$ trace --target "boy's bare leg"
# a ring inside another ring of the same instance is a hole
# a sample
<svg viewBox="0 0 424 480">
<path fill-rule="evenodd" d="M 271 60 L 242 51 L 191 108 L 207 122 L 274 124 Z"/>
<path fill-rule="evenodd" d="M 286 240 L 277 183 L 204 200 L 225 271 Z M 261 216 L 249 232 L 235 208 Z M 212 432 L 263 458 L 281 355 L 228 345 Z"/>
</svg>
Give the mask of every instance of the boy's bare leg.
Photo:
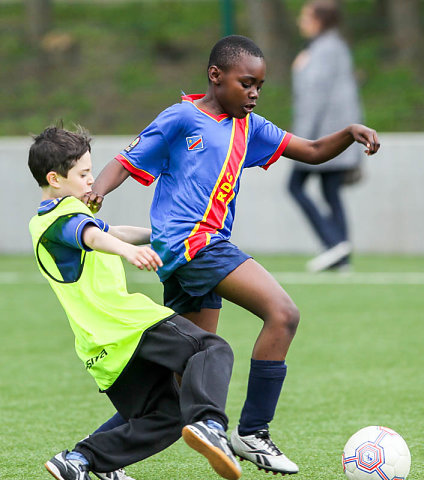
<svg viewBox="0 0 424 480">
<path fill-rule="evenodd" d="M 248 310 L 263 320 L 264 324 L 253 349 L 252 358 L 259 360 L 284 360 L 299 323 L 299 313 L 296 306 L 289 296 L 270 273 L 253 259 L 248 259 L 221 281 L 215 289 L 216 293 L 228 300 Z"/>
<path fill-rule="evenodd" d="M 201 328 L 207 331 L 212 333 L 216 333 L 220 313 L 220 309 L 203 308 L 198 312 L 193 312 L 181 314 L 186 318 Z"/>
<path fill-rule="evenodd" d="M 284 455 L 270 437 L 268 426 L 274 415 L 286 373 L 285 357 L 295 334 L 299 320 L 299 313 L 296 306 L 287 294 L 269 272 L 252 259 L 248 259 L 218 284 L 215 291 L 224 298 L 248 310 L 263 320 L 263 327 L 254 346 L 252 355 L 246 400 L 242 410 L 239 425 L 231 434 L 231 445 L 237 455 L 254 463 L 261 469 L 286 474 L 298 473 L 298 466 Z"/>
</svg>

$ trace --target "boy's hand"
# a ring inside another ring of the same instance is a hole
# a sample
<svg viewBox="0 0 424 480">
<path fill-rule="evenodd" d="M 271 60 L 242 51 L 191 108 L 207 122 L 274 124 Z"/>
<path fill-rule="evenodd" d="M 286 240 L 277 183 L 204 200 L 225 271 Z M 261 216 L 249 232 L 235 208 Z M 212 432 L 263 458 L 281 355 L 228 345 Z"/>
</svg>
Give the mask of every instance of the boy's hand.
<svg viewBox="0 0 424 480">
<path fill-rule="evenodd" d="M 123 255 L 126 260 L 138 268 L 142 270 L 146 267 L 149 271 L 152 269 L 157 272 L 158 267 L 162 267 L 163 264 L 158 254 L 153 250 L 149 247 L 145 246 L 136 246 L 128 244 L 127 243 L 128 247 Z"/>
<path fill-rule="evenodd" d="M 372 155 L 376 153 L 380 147 L 380 143 L 376 131 L 367 127 L 363 125 L 357 124 L 353 124 L 350 129 L 351 133 L 355 141 L 365 145 L 368 149 L 364 151 L 368 155 Z"/>
<path fill-rule="evenodd" d="M 86 204 L 93 214 L 97 213 L 100 209 L 101 208 L 104 197 L 104 195 L 97 194 L 96 192 L 91 192 L 91 194 L 84 197 L 84 200 Z"/>
</svg>

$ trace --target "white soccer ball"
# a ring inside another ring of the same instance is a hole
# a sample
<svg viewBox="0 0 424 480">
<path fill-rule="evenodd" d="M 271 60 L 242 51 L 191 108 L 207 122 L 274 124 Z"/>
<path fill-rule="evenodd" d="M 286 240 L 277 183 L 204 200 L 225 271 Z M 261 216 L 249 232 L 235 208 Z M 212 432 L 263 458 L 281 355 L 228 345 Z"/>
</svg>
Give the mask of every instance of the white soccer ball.
<svg viewBox="0 0 424 480">
<path fill-rule="evenodd" d="M 411 459 L 410 453 L 407 445 L 403 438 L 393 430 L 385 427 L 377 426 L 370 426 L 362 429 L 355 433 L 347 442 L 344 448 L 342 459 L 343 468 L 346 475 L 349 480 L 402 480 L 406 479 L 410 469 Z"/>
</svg>

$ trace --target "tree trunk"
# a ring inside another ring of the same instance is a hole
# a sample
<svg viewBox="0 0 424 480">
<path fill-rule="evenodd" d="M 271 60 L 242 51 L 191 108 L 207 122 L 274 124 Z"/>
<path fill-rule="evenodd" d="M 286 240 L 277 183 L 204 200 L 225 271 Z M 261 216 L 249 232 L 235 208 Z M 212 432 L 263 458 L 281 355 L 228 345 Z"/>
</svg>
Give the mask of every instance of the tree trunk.
<svg viewBox="0 0 424 480">
<path fill-rule="evenodd" d="M 420 23 L 420 0 L 388 0 L 388 11 L 393 40 L 398 60 L 406 62 L 414 62 L 419 61 L 422 57 L 420 50 L 423 44 L 423 34 Z"/>
<path fill-rule="evenodd" d="M 51 29 L 52 15 L 52 4 L 51 0 L 26 0 L 26 7 L 28 31 L 29 38 L 31 42 L 38 45 L 43 36 Z"/>
<path fill-rule="evenodd" d="M 253 39 L 263 51 L 267 61 L 268 67 L 268 76 L 277 80 L 285 77 L 289 74 L 290 66 L 293 57 L 292 44 L 294 22 L 289 15 L 283 0 L 247 0 L 248 13 L 250 18 L 250 25 Z"/>
<path fill-rule="evenodd" d="M 388 0 L 376 0 L 375 2 L 375 6 L 374 10 L 377 17 L 377 18 L 382 17 L 383 19 L 387 19 L 388 15 Z"/>
</svg>

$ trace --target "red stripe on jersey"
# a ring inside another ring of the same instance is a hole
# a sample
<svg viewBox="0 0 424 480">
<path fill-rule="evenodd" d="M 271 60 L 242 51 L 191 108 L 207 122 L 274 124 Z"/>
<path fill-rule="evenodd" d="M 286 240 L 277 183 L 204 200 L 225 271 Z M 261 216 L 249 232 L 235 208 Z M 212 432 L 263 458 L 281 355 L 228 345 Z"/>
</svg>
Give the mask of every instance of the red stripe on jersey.
<svg viewBox="0 0 424 480">
<path fill-rule="evenodd" d="M 271 157 L 266 164 L 261 167 L 266 170 L 274 163 L 278 160 L 283 153 L 289 142 L 293 134 L 286 132 L 279 146 L 276 151 Z"/>
<path fill-rule="evenodd" d="M 247 147 L 247 140 L 249 120 L 249 115 L 243 119 L 237 119 L 233 118 L 233 127 L 230 142 L 225 161 L 211 195 L 205 212 L 202 220 L 196 224 L 190 235 L 184 242 L 186 247 L 185 256 L 188 262 L 194 257 L 199 250 L 209 244 L 210 240 L 210 235 L 223 227 L 228 211 L 228 205 L 235 195 L 234 188 L 241 171 L 242 166 L 245 158 Z"/>
<path fill-rule="evenodd" d="M 209 117 L 217 121 L 218 123 L 225 119 L 229 117 L 229 115 L 225 113 L 217 115 L 211 113 L 198 107 L 194 102 L 195 100 L 199 100 L 205 96 L 205 94 L 193 94 L 189 95 L 186 95 L 182 96 L 182 101 L 186 101 L 191 103 L 200 111 Z"/>
<path fill-rule="evenodd" d="M 113 158 L 121 163 L 124 167 L 127 170 L 131 173 L 131 177 L 140 183 L 145 186 L 149 186 L 155 181 L 155 177 L 149 173 L 144 170 L 138 168 L 131 164 L 122 154 L 119 154 Z"/>
</svg>

